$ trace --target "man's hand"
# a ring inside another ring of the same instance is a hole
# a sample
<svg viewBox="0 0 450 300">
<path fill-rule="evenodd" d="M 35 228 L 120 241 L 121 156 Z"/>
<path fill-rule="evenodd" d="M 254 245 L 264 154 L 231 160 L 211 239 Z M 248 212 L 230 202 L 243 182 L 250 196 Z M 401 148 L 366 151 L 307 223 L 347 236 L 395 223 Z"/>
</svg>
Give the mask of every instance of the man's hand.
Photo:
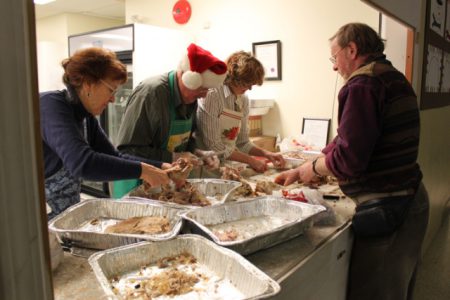
<svg viewBox="0 0 450 300">
<path fill-rule="evenodd" d="M 293 169 L 283 172 L 276 177 L 274 181 L 275 181 L 275 183 L 285 186 L 287 186 L 300 180 L 300 167 Z"/>
<path fill-rule="evenodd" d="M 313 171 L 312 166 L 312 161 L 308 161 L 298 167 L 299 171 L 300 181 L 304 183 L 308 183 L 316 181 L 319 179 Z"/>
</svg>

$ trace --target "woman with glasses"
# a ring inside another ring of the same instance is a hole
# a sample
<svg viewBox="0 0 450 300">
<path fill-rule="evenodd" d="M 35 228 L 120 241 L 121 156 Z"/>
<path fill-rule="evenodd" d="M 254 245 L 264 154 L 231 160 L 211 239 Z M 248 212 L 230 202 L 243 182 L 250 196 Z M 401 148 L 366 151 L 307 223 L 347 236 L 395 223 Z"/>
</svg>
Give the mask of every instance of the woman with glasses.
<svg viewBox="0 0 450 300">
<path fill-rule="evenodd" d="M 171 165 L 155 161 L 141 159 L 121 154 L 117 151 L 101 128 L 96 117 L 102 113 L 109 103 L 114 101 L 114 95 L 118 87 L 127 81 L 126 66 L 121 63 L 113 52 L 102 48 L 87 48 L 76 52 L 73 56 L 62 61 L 62 66 L 64 70 L 63 81 L 66 86 L 64 90 L 44 92 L 40 94 L 40 115 L 45 171 L 45 192 L 47 204 L 52 209 L 47 218 L 52 218 L 80 200 L 81 179 L 96 181 L 109 181 L 121 179 L 130 179 L 141 178 L 152 186 L 157 186 L 169 183 L 169 178 L 161 168 L 167 168 Z"/>
<path fill-rule="evenodd" d="M 199 106 L 197 110 L 197 130 L 195 134 L 196 141 L 198 148 L 223 153 L 224 158 L 230 160 L 245 163 L 251 166 L 256 172 L 264 172 L 267 167 L 265 162 L 254 157 L 256 156 L 264 157 L 271 161 L 277 167 L 283 167 L 285 162 L 282 156 L 262 149 L 250 142 L 247 129 L 249 113 L 249 100 L 245 93 L 247 90 L 251 90 L 253 84 L 262 85 L 264 78 L 264 69 L 261 63 L 253 56 L 249 53 L 243 51 L 239 51 L 232 54 L 227 61 L 227 74 L 223 85 L 217 88 L 210 89 L 207 95 L 204 99 L 199 100 Z"/>
</svg>

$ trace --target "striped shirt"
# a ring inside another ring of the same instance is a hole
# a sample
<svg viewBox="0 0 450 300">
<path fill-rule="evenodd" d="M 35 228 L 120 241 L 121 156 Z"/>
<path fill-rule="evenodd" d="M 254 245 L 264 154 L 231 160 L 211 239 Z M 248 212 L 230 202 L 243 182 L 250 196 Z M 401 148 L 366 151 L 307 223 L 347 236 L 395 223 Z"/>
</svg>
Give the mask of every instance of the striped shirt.
<svg viewBox="0 0 450 300">
<path fill-rule="evenodd" d="M 195 134 L 196 143 L 198 148 L 215 151 L 225 151 L 224 157 L 228 158 L 236 148 L 242 152 L 247 153 L 255 146 L 249 139 L 248 132 L 249 98 L 245 95 L 236 96 L 232 93 L 228 86 L 224 85 L 217 88 L 211 89 L 205 98 L 199 99 L 198 103 L 197 116 L 196 120 L 197 124 L 197 130 Z M 225 108 L 235 111 L 239 111 L 243 113 L 243 117 L 241 123 L 241 128 L 236 140 L 236 145 L 223 143 L 221 139 L 221 127 L 219 118 Z"/>
</svg>

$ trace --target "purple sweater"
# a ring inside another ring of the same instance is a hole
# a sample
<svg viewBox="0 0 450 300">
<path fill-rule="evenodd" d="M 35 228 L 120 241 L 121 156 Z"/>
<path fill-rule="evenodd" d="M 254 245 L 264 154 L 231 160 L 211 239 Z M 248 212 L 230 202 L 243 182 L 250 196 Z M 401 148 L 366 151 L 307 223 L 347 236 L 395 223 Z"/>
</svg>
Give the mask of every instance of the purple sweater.
<svg viewBox="0 0 450 300">
<path fill-rule="evenodd" d="M 327 156 L 325 161 L 328 168 L 339 180 L 342 191 L 350 197 L 377 192 L 391 192 L 406 189 L 416 189 L 423 175 L 417 162 L 420 126 L 417 99 L 411 86 L 403 75 L 395 69 L 386 61 L 377 61 L 362 67 L 353 73 L 338 95 L 339 100 L 337 137 L 321 151 Z"/>
<path fill-rule="evenodd" d="M 98 120 L 86 110 L 72 88 L 68 86 L 67 90 L 45 92 L 40 94 L 40 117 L 45 169 L 45 178 L 48 178 L 64 166 L 74 177 L 95 181 L 108 181 L 126 179 L 135 179 L 140 177 L 141 171 L 140 160 L 161 168 L 161 162 L 143 159 L 119 153 L 111 143 L 99 124 Z M 86 123 L 86 133 L 84 123 Z"/>
</svg>

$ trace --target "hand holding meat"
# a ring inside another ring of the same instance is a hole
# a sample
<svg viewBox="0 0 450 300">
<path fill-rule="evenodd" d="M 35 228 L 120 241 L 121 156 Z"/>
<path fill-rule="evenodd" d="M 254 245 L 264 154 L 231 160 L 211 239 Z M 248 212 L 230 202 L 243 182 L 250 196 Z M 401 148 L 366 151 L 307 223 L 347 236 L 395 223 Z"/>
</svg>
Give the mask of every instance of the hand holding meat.
<svg viewBox="0 0 450 300">
<path fill-rule="evenodd" d="M 266 171 L 267 170 L 267 166 L 266 161 L 262 160 L 256 159 L 252 157 L 249 162 L 249 164 L 253 170 L 254 169 L 257 172 L 261 173 Z"/>
<path fill-rule="evenodd" d="M 173 163 L 171 168 L 165 170 L 169 177 L 175 184 L 177 188 L 184 186 L 188 177 L 190 173 L 193 168 L 193 165 L 188 159 L 184 158 L 180 158 L 175 162 Z"/>
<path fill-rule="evenodd" d="M 150 186 L 155 187 L 168 184 L 170 180 L 166 173 L 162 170 L 151 165 L 145 164 L 146 163 L 141 163 L 141 167 L 142 169 L 140 179 L 142 179 L 147 182 Z"/>
<path fill-rule="evenodd" d="M 301 182 L 308 184 L 312 182 L 316 182 L 319 179 L 313 171 L 312 163 L 311 161 L 307 161 L 302 165 L 298 167 L 299 171 L 300 179 Z"/>
<path fill-rule="evenodd" d="M 219 168 L 220 164 L 220 161 L 218 157 L 218 153 L 217 153 L 213 151 L 209 151 L 197 149 L 194 152 L 202 161 L 206 166 L 207 168 L 212 170 L 215 169 Z"/>
<path fill-rule="evenodd" d="M 195 155 L 190 152 L 174 152 L 172 157 L 173 159 L 173 163 L 176 163 L 180 158 L 184 159 L 194 166 L 201 165 L 202 163 L 200 159 Z"/>
<path fill-rule="evenodd" d="M 272 162 L 274 167 L 277 168 L 284 168 L 286 162 L 285 161 L 282 155 L 278 153 L 266 152 L 268 153 L 264 156 L 267 158 Z"/>
</svg>

